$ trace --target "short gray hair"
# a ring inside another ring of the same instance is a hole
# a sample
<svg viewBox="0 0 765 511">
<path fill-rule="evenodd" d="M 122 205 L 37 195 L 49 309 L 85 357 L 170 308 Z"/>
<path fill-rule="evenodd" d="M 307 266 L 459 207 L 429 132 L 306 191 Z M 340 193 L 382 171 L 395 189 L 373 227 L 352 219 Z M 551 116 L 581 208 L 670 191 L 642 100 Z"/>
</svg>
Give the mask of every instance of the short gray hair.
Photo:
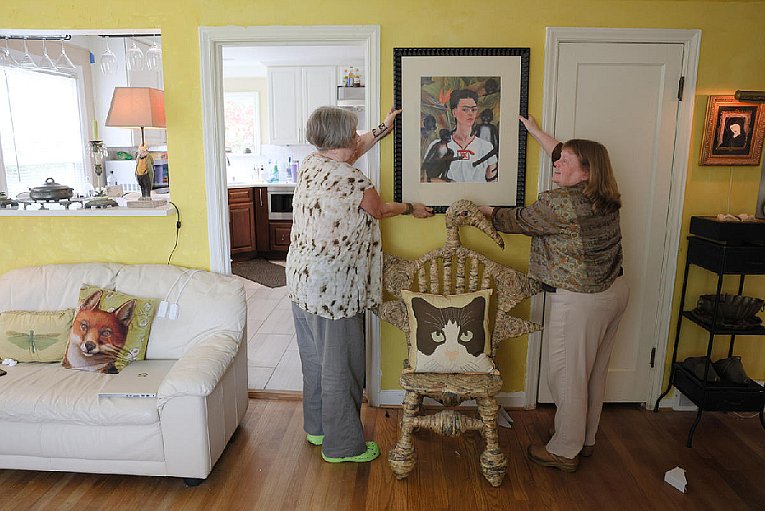
<svg viewBox="0 0 765 511">
<path fill-rule="evenodd" d="M 306 139 L 320 151 L 335 149 L 353 148 L 355 143 L 356 129 L 358 121 L 357 117 L 353 112 L 335 107 L 323 106 L 316 109 L 309 117 L 306 128 Z"/>
</svg>

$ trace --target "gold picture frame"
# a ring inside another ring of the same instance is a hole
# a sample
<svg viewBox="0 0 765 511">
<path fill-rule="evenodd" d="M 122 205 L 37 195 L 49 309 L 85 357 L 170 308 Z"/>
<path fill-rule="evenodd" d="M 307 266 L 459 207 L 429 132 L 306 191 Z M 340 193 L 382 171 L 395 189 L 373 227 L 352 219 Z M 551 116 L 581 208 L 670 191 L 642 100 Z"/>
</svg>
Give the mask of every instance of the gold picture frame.
<svg viewBox="0 0 765 511">
<path fill-rule="evenodd" d="M 710 95 L 708 100 L 705 121 L 705 129 L 700 160 L 700 165 L 743 165 L 752 166 L 759 165 L 763 146 L 763 136 L 765 132 L 765 104 L 749 103 L 739 101 L 733 96 L 724 96 Z"/>
</svg>

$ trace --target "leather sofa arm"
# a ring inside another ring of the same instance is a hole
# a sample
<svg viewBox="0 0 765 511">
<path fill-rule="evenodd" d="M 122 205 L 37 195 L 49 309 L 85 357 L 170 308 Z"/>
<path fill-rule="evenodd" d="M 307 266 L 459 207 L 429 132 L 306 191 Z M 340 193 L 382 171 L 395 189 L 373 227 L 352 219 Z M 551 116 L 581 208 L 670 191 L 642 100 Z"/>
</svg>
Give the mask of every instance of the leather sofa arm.
<svg viewBox="0 0 765 511">
<path fill-rule="evenodd" d="M 163 403 L 172 398 L 183 396 L 205 397 L 213 391 L 238 352 L 242 333 L 238 332 L 218 332 L 203 339 L 191 348 L 176 362 L 160 385 L 157 394 L 158 405 L 161 409 Z"/>
</svg>

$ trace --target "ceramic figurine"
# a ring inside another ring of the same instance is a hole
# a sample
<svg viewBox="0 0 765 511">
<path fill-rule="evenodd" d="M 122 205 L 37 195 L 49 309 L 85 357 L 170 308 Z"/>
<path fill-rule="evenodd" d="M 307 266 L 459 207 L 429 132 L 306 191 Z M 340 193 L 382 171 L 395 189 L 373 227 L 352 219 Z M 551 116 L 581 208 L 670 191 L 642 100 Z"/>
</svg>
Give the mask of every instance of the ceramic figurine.
<svg viewBox="0 0 765 511">
<path fill-rule="evenodd" d="M 138 183 L 141 189 L 141 199 L 150 199 L 153 181 L 154 177 L 153 158 L 149 152 L 146 143 L 142 143 L 139 147 L 139 151 L 136 160 L 136 168 L 135 172 Z"/>
</svg>

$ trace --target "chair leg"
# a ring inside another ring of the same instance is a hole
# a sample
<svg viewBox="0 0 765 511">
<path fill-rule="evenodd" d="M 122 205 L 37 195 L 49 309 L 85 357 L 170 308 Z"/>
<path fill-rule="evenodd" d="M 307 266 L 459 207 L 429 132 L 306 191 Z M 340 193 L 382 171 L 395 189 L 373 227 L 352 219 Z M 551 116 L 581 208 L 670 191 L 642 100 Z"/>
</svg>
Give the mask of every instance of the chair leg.
<svg viewBox="0 0 765 511">
<path fill-rule="evenodd" d="M 401 423 L 401 436 L 394 448 L 389 451 L 388 456 L 388 460 L 392 471 L 397 479 L 401 480 L 407 477 L 414 468 L 416 461 L 416 457 L 413 444 L 412 433 L 414 429 L 413 418 L 419 415 L 421 405 L 424 397 L 411 391 L 407 391 L 403 403 L 403 408 L 404 414 Z"/>
<path fill-rule="evenodd" d="M 486 443 L 486 448 L 481 454 L 480 459 L 483 475 L 492 486 L 496 487 L 500 486 L 504 477 L 507 466 L 507 458 L 504 453 L 500 450 L 499 446 L 497 426 L 497 419 L 499 406 L 495 398 L 481 398 L 477 400 L 479 414 L 483 423 L 482 435 Z"/>
</svg>

